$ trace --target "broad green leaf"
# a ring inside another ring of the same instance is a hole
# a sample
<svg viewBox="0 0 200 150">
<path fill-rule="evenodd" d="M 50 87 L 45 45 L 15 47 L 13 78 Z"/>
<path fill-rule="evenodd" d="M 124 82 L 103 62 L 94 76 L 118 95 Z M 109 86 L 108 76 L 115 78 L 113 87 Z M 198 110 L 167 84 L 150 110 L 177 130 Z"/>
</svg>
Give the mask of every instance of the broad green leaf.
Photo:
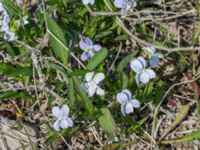
<svg viewBox="0 0 200 150">
<path fill-rule="evenodd" d="M 181 138 L 171 139 L 172 140 L 161 141 L 162 144 L 168 144 L 181 143 L 190 142 L 196 140 L 200 140 L 200 129 L 198 129 L 198 130 L 191 133 Z"/>
<path fill-rule="evenodd" d="M 91 101 L 88 97 L 86 93 L 82 87 L 81 88 L 81 84 L 79 80 L 77 79 L 79 78 L 73 77 L 73 80 L 77 91 L 81 97 L 81 101 L 83 104 L 85 108 L 88 112 L 92 112 L 93 110 L 93 106 Z"/>
<path fill-rule="evenodd" d="M 108 108 L 102 108 L 101 110 L 102 114 L 103 115 L 98 118 L 100 126 L 105 133 L 106 133 L 109 138 L 113 140 L 115 136 L 116 127 L 115 122 Z"/>
<path fill-rule="evenodd" d="M 137 55 L 138 51 L 135 50 L 134 52 L 128 55 L 120 61 L 120 62 L 117 67 L 118 70 L 123 70 L 127 65 L 133 58 L 133 57 Z"/>
<path fill-rule="evenodd" d="M 69 50 L 66 46 L 66 41 L 63 33 L 61 29 L 57 23 L 47 14 L 46 13 L 47 24 L 48 22 L 48 27 L 49 31 L 53 34 L 50 34 L 50 43 L 53 49 L 53 51 L 58 58 L 63 62 L 63 64 L 67 65 L 68 64 L 68 60 Z"/>
<path fill-rule="evenodd" d="M 98 51 L 92 59 L 91 59 L 86 67 L 86 69 L 91 71 L 95 69 L 106 57 L 108 53 L 108 50 L 105 48 L 101 49 L 99 52 Z"/>
</svg>

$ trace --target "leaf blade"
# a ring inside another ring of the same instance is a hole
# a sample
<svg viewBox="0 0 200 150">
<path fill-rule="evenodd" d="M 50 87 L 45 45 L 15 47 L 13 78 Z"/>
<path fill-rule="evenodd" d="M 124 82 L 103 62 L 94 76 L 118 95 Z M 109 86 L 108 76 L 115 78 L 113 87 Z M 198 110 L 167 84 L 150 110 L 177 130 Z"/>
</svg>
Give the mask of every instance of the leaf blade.
<svg viewBox="0 0 200 150">
<path fill-rule="evenodd" d="M 69 49 L 65 46 L 62 45 L 66 45 L 66 41 L 63 33 L 61 29 L 57 23 L 47 14 L 45 14 L 47 21 L 48 26 L 48 30 L 51 32 L 50 37 L 50 43 L 53 50 L 53 51 L 58 58 L 66 65 L 68 64 L 68 61 Z"/>
<path fill-rule="evenodd" d="M 101 126 L 102 130 L 106 133 L 109 138 L 113 140 L 115 136 L 116 127 L 115 122 L 108 108 L 102 108 L 101 110 L 102 114 L 103 115 L 98 118 L 100 126 Z"/>
<path fill-rule="evenodd" d="M 102 49 L 98 52 L 96 53 L 94 57 L 90 60 L 86 67 L 86 69 L 91 71 L 95 69 L 107 56 L 108 54 L 108 50 L 105 48 Z"/>
</svg>

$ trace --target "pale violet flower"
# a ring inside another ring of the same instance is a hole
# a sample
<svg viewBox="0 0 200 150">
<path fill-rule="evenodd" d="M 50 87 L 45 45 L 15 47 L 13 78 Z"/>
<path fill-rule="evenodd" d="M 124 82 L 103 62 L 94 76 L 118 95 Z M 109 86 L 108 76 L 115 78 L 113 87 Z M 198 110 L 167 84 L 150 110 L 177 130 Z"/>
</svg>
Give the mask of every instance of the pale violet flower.
<svg viewBox="0 0 200 150">
<path fill-rule="evenodd" d="M 15 33 L 11 31 L 9 27 L 10 17 L 6 10 L 4 8 L 2 3 L 0 1 L 0 32 L 3 32 L 4 33 L 4 37 L 3 35 L 4 40 L 8 41 L 12 41 L 17 39 L 17 37 Z"/>
<path fill-rule="evenodd" d="M 124 90 L 123 90 L 119 93 L 117 95 L 117 100 L 121 105 L 121 111 L 124 117 L 126 114 L 129 114 L 133 112 L 134 110 L 134 108 L 139 108 L 140 106 L 140 102 L 137 100 L 132 98 L 132 95 L 130 91 L 126 89 Z"/>
<path fill-rule="evenodd" d="M 86 37 L 84 42 L 82 39 L 79 43 L 80 48 L 84 51 L 82 55 L 81 56 L 81 60 L 84 61 L 88 59 L 93 58 L 95 54 L 95 52 L 98 52 L 101 48 L 102 47 L 98 44 L 93 44 L 92 40 L 90 38 Z"/>
<path fill-rule="evenodd" d="M 14 32 L 8 31 L 4 33 L 4 40 L 9 41 L 13 41 L 17 39 L 18 38 L 16 34 Z"/>
<path fill-rule="evenodd" d="M 148 83 L 150 80 L 151 79 L 155 78 L 156 76 L 155 72 L 151 69 L 146 69 L 146 61 L 143 57 L 139 57 L 131 61 L 130 66 L 132 70 L 136 73 L 135 79 L 137 84 L 139 85 L 141 81 L 143 83 Z"/>
<path fill-rule="evenodd" d="M 69 115 L 69 109 L 68 105 L 64 104 L 66 105 L 64 105 L 60 108 L 56 106 L 52 108 L 52 112 L 54 117 L 57 119 L 53 125 L 53 128 L 57 131 L 61 130 L 60 129 L 60 128 L 65 129 L 69 127 L 72 127 L 73 126 L 73 122 L 71 118 L 67 116 Z"/>
<path fill-rule="evenodd" d="M 124 17 L 125 17 L 127 12 L 129 11 L 132 12 L 134 7 L 138 6 L 137 5 L 137 3 L 133 0 L 115 0 L 114 3 L 114 4 L 117 8 L 121 8 L 121 12 L 122 12 L 121 16 Z"/>
<path fill-rule="evenodd" d="M 93 5 L 94 4 L 94 0 L 82 0 L 83 4 L 86 5 L 90 4 Z"/>
<path fill-rule="evenodd" d="M 161 57 L 162 59 L 163 55 L 159 53 L 155 53 L 156 49 L 153 47 L 143 47 L 143 50 L 147 52 L 150 56 L 149 62 L 152 68 L 156 68 L 158 66 L 160 59 Z"/>
<path fill-rule="evenodd" d="M 85 78 L 86 82 L 84 83 L 82 83 L 82 87 L 85 89 L 89 96 L 90 97 L 92 97 L 95 93 L 100 96 L 103 96 L 105 93 L 103 89 L 99 87 L 99 83 L 103 80 L 104 80 L 105 76 L 103 73 L 96 73 L 96 74 L 93 72 L 89 72 L 91 73 L 87 73 L 85 76 Z"/>
<path fill-rule="evenodd" d="M 0 1 L 0 12 L 4 11 L 4 8 L 2 3 Z"/>
<path fill-rule="evenodd" d="M 10 31 L 9 27 L 10 17 L 7 13 L 6 10 L 2 10 L 4 11 L 0 12 L 2 16 L 1 15 L 2 20 L 0 22 L 0 32 L 9 32 Z"/>
<path fill-rule="evenodd" d="M 19 22 L 20 25 L 23 26 L 28 24 L 29 23 L 28 20 L 28 16 L 23 16 Z"/>
</svg>

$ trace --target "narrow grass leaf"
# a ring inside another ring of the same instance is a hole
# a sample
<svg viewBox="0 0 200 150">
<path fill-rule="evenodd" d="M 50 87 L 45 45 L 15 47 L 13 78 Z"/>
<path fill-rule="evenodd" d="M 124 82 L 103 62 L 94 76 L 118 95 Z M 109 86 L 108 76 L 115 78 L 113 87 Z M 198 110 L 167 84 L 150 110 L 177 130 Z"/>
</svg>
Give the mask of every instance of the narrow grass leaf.
<svg viewBox="0 0 200 150">
<path fill-rule="evenodd" d="M 134 125 L 130 125 L 132 126 L 128 128 L 126 132 L 126 133 L 128 136 L 132 134 L 133 132 L 137 132 L 138 129 L 147 121 L 148 117 L 144 117 L 144 118 L 134 123 L 132 124 Z"/>
<path fill-rule="evenodd" d="M 68 87 L 68 92 L 69 104 L 71 107 L 75 107 L 74 106 L 76 100 L 75 99 L 74 89 L 75 91 L 73 79 L 71 78 L 70 77 Z"/>
<path fill-rule="evenodd" d="M 14 91 L 9 91 L 1 93 L 0 94 L 0 101 L 3 100 L 10 99 L 23 98 L 25 97 L 25 93 L 24 92 Z"/>
<path fill-rule="evenodd" d="M 189 103 L 188 105 L 184 105 L 181 110 L 177 116 L 175 120 L 170 127 L 166 130 L 164 134 L 162 135 L 161 140 L 174 129 L 178 126 L 176 125 L 179 125 L 184 118 L 185 118 L 189 111 L 190 107 Z"/>
<path fill-rule="evenodd" d="M 200 138 L 200 129 L 198 129 L 198 130 L 191 133 L 181 138 L 172 139 L 172 140 L 161 141 L 162 144 L 170 144 L 181 143 L 190 142 L 195 140 L 199 140 Z"/>
<path fill-rule="evenodd" d="M 5 8 L 8 12 L 9 14 L 20 17 L 20 15 L 21 11 L 19 7 L 14 4 L 11 0 L 3 0 L 3 3 Z"/>
</svg>

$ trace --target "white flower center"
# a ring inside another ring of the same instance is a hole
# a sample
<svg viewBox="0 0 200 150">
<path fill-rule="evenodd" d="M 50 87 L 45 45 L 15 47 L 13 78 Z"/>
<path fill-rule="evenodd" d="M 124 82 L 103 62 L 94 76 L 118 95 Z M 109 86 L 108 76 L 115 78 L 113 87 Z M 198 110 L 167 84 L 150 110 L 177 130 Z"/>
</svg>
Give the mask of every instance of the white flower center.
<svg viewBox="0 0 200 150">
<path fill-rule="evenodd" d="M 92 46 L 89 46 L 87 50 L 85 51 L 89 54 L 93 54 L 94 52 Z"/>
<path fill-rule="evenodd" d="M 66 119 L 68 117 L 66 116 L 59 116 L 58 120 L 60 121 Z"/>
<path fill-rule="evenodd" d="M 132 7 L 132 3 L 130 2 L 126 2 L 124 5 L 125 11 L 127 11 L 131 9 Z"/>
<path fill-rule="evenodd" d="M 92 80 L 88 82 L 88 86 L 95 87 L 97 87 L 98 82 L 97 84 L 94 80 Z"/>
</svg>

